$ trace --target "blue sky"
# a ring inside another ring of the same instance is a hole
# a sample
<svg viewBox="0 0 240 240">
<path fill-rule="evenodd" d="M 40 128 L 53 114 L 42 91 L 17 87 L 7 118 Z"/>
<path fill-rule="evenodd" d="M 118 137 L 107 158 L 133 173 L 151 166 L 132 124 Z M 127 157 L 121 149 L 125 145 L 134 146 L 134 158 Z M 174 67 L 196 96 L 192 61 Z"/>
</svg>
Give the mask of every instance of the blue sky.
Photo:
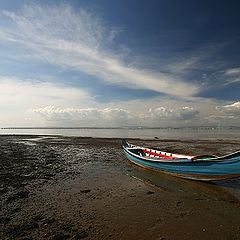
<svg viewBox="0 0 240 240">
<path fill-rule="evenodd" d="M 141 125 L 154 127 L 205 125 L 239 125 L 240 111 L 240 35 L 238 10 L 240 5 L 237 1 L 196 1 L 158 0 L 142 1 L 108 0 L 50 1 L 9 1 L 2 0 L 0 4 L 0 126 L 118 126 Z"/>
</svg>

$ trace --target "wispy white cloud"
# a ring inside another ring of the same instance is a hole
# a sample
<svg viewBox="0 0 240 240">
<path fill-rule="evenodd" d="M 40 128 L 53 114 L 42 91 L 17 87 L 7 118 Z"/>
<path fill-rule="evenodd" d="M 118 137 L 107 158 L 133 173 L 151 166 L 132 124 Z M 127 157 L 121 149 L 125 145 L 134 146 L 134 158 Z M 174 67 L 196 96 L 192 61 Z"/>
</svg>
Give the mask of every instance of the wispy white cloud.
<svg viewBox="0 0 240 240">
<path fill-rule="evenodd" d="M 237 76 L 235 75 L 240 76 L 240 67 L 236 67 L 238 68 L 232 68 L 225 70 L 225 75 L 235 76 Z"/>
<path fill-rule="evenodd" d="M 222 106 L 217 106 L 216 109 L 220 112 L 227 114 L 227 116 L 236 116 L 240 118 L 240 101 L 236 101 L 238 102 L 234 102 L 234 103 Z"/>
<path fill-rule="evenodd" d="M 220 75 L 223 80 L 224 83 L 223 86 L 227 86 L 233 84 L 239 83 L 240 81 L 240 67 L 236 67 L 238 68 L 230 68 L 224 71 L 219 72 L 221 73 Z"/>
<path fill-rule="evenodd" d="M 240 83 L 240 77 L 236 77 L 238 78 L 225 79 L 225 81 L 223 85 L 223 86 L 227 86 L 233 84 Z"/>
<path fill-rule="evenodd" d="M 216 112 L 211 112 L 208 117 L 207 115 L 205 118 L 209 123 L 214 123 L 220 125 L 234 125 L 239 126 L 240 114 L 240 101 L 229 104 L 214 107 L 216 108 Z"/>
<path fill-rule="evenodd" d="M 185 52 L 181 54 L 174 55 L 170 64 L 169 64 L 165 67 L 169 72 L 183 76 L 187 75 L 193 71 L 200 70 L 198 69 L 204 68 L 205 70 L 214 69 L 216 64 L 217 63 L 212 63 L 212 65 L 209 65 L 207 60 L 215 55 L 227 45 L 227 43 L 223 43 L 221 44 L 209 45 L 196 48 Z M 203 70 L 203 74 L 205 74 L 204 72 Z"/>
<path fill-rule="evenodd" d="M 1 11 L 1 18 L 6 18 L 10 22 L 8 26 L 1 24 L 0 39 L 10 41 L 15 44 L 21 44 L 29 51 L 28 55 L 37 56 L 39 60 L 76 70 L 92 75 L 110 84 L 116 84 L 131 88 L 154 90 L 154 91 L 184 98 L 198 93 L 200 87 L 195 84 L 186 82 L 174 75 L 169 75 L 159 72 L 131 67 L 123 62 L 119 56 L 122 53 L 111 51 L 112 41 L 117 31 L 116 29 L 110 29 L 104 26 L 101 20 L 92 14 L 83 10 L 76 12 L 67 4 L 52 7 L 32 5 L 26 5 L 22 12 L 17 13 Z"/>
</svg>

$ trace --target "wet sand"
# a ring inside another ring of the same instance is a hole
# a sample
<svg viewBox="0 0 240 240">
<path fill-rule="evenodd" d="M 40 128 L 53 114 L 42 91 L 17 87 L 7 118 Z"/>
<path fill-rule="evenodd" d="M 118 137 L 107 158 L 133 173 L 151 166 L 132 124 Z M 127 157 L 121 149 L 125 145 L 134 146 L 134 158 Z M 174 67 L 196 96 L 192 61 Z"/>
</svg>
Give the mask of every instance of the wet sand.
<svg viewBox="0 0 240 240">
<path fill-rule="evenodd" d="M 1 232 L 0 239 L 134 239 L 157 239 L 161 240 L 180 239 L 219 239 L 240 239 L 240 179 L 236 179 L 214 183 L 204 183 L 176 178 L 168 175 L 142 169 L 128 162 L 121 149 L 121 139 L 106 139 L 71 137 L 13 136 L 0 136 L 0 170 L 1 178 L 0 183 L 1 209 L 0 218 Z M 141 145 L 158 147 L 167 150 L 184 153 L 209 154 L 226 154 L 240 149 L 240 143 L 236 141 L 201 141 L 157 140 L 147 140 L 131 139 L 132 143 Z"/>
</svg>

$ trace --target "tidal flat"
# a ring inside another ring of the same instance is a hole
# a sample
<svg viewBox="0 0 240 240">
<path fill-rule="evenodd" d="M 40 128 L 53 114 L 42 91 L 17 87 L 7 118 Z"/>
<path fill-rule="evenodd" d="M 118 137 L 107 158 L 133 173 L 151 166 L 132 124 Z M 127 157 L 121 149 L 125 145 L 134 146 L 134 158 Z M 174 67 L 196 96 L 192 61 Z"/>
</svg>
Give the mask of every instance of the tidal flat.
<svg viewBox="0 0 240 240">
<path fill-rule="evenodd" d="M 157 239 L 162 240 L 189 239 L 217 239 L 240 239 L 240 179 L 207 183 L 181 179 L 170 176 L 166 174 L 142 169 L 130 163 L 123 154 L 121 147 L 121 139 L 113 138 L 93 138 L 50 136 L 5 135 L 0 137 L 0 191 L 1 203 L 0 220 L 1 232 L 0 239 L 127 239 Z M 240 143 L 236 140 L 183 140 L 167 140 L 158 139 L 152 140 L 128 139 L 133 144 L 157 147 L 172 152 L 221 155 L 240 150 Z"/>
</svg>

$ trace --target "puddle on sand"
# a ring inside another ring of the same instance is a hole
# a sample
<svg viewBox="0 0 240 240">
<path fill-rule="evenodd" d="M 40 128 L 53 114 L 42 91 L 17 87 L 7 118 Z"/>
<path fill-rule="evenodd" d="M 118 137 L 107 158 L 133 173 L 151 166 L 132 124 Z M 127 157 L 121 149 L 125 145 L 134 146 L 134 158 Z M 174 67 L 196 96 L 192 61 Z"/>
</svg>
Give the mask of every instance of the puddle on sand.
<svg viewBox="0 0 240 240">
<path fill-rule="evenodd" d="M 48 136 L 42 136 L 44 137 L 40 136 L 39 137 L 31 138 L 27 138 L 22 140 L 31 141 L 40 141 L 44 139 L 58 139 L 58 137 Z"/>
<path fill-rule="evenodd" d="M 23 145 L 33 146 L 37 144 L 37 142 L 44 140 L 50 139 L 54 139 L 56 141 L 61 141 L 65 140 L 57 137 L 44 137 L 46 136 L 42 137 L 28 138 L 22 139 L 22 141 L 16 141 L 16 143 L 25 144 Z"/>
<path fill-rule="evenodd" d="M 29 146 L 35 146 L 36 144 L 36 143 L 28 141 L 18 141 L 15 143 L 23 144 Z"/>
</svg>

